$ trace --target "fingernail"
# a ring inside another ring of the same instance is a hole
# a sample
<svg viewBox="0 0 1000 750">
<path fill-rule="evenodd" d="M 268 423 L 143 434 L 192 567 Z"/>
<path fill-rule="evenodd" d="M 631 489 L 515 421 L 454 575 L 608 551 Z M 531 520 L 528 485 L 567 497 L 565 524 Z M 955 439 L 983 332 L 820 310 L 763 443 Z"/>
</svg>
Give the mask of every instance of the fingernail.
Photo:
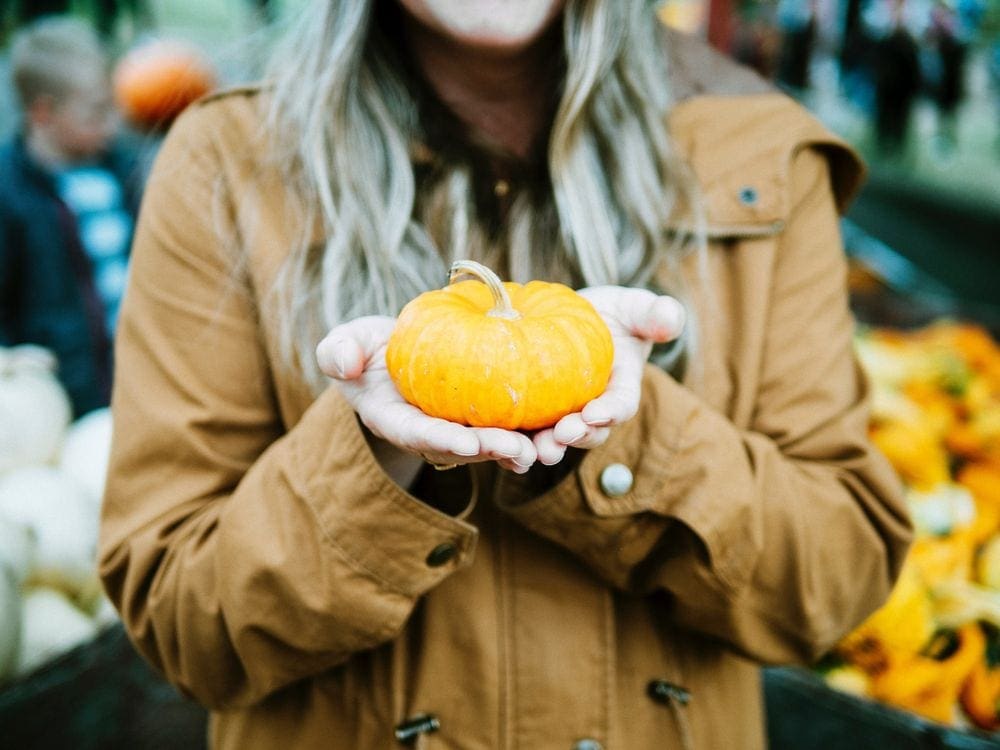
<svg viewBox="0 0 1000 750">
<path fill-rule="evenodd" d="M 334 364 L 340 376 L 343 377 L 346 375 L 347 353 L 347 349 L 346 342 L 342 341 L 335 342 L 333 352 L 333 358 Z"/>
<path fill-rule="evenodd" d="M 669 298 L 673 304 L 674 309 L 673 314 L 674 319 L 673 323 L 675 327 L 674 333 L 678 335 L 683 330 L 686 320 L 686 310 L 681 302 L 673 298 Z"/>
<path fill-rule="evenodd" d="M 562 460 L 565 455 L 565 450 L 557 456 L 550 456 L 543 459 L 539 456 L 539 462 L 546 466 L 552 466 L 558 463 Z"/>
<path fill-rule="evenodd" d="M 586 429 L 561 442 L 568 445 L 569 445 L 574 443 L 582 439 L 587 434 L 587 430 Z"/>
</svg>

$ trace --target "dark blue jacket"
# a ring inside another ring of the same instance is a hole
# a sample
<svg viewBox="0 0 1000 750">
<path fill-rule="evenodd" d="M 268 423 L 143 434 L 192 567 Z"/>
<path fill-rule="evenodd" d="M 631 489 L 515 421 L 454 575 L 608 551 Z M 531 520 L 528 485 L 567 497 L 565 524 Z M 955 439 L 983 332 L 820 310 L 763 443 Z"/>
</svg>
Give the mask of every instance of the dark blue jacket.
<svg viewBox="0 0 1000 750">
<path fill-rule="evenodd" d="M 75 417 L 108 404 L 110 395 L 112 346 L 104 326 L 103 305 L 94 285 L 89 258 L 81 245 L 74 215 L 58 196 L 53 177 L 32 160 L 20 135 L 0 147 L 0 347 L 31 342 L 51 349 L 59 361 L 59 377 L 69 394 Z M 118 177 L 126 194 L 126 208 L 134 215 L 137 208 L 139 171 L 132 160 L 113 150 L 101 163 Z"/>
</svg>

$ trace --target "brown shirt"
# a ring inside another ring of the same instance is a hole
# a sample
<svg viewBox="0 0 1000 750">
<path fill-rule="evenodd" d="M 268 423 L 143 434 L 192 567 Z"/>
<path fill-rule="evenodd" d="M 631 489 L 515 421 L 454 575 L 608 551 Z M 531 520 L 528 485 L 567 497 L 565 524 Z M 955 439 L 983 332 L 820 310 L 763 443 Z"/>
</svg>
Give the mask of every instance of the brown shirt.
<svg viewBox="0 0 1000 750">
<path fill-rule="evenodd" d="M 212 741 L 219 748 L 392 748 L 393 728 L 417 714 L 434 714 L 441 728 L 420 738 L 424 748 L 568 750 L 587 738 L 609 750 L 759 748 L 763 743 L 758 663 L 806 662 L 818 656 L 886 597 L 906 549 L 910 533 L 895 477 L 866 439 L 866 386 L 854 361 L 837 214 L 856 188 L 861 171 L 853 154 L 793 102 L 774 92 L 718 96 L 694 90 L 673 112 L 669 127 L 706 196 L 710 235 L 707 282 L 692 289 L 702 341 L 683 383 L 648 365 L 640 413 L 542 496 L 504 472 L 482 471 L 479 502 L 461 518 L 446 514 L 394 484 L 375 462 L 353 413 L 334 386 L 314 400 L 301 378 L 284 374 L 270 288 L 297 228 L 289 226 L 280 176 L 257 166 L 260 92 L 245 90 L 208 98 L 181 118 L 166 141 L 147 189 L 117 341 L 114 446 L 101 535 L 102 576 L 137 646 L 175 685 L 213 709 Z M 635 479 L 624 495 L 608 495 L 600 481 L 611 464 L 628 466 Z M 221 245 L 219 225 L 243 242 Z"/>
</svg>

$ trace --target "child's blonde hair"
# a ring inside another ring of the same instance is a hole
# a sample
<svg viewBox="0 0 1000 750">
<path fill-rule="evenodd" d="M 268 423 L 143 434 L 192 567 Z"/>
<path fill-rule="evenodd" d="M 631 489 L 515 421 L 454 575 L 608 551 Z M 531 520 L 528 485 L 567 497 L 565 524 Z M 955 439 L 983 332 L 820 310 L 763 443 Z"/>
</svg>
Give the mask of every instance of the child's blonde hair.
<svg viewBox="0 0 1000 750">
<path fill-rule="evenodd" d="M 21 29 L 14 37 L 11 48 L 11 73 L 14 87 L 22 107 L 27 110 L 40 96 L 48 96 L 58 101 L 64 99 L 72 90 L 76 72 L 81 69 L 108 68 L 109 60 L 96 33 L 87 23 L 77 18 L 55 16 L 41 19 Z"/>
</svg>

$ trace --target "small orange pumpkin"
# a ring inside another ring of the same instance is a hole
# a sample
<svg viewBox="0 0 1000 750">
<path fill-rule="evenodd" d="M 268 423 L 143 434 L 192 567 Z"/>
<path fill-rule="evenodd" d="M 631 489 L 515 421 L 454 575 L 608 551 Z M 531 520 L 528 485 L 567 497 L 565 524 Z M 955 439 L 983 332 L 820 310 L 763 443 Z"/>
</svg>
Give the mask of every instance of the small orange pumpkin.
<svg viewBox="0 0 1000 750">
<path fill-rule="evenodd" d="M 504 283 L 488 268 L 472 261 L 458 261 L 451 267 L 451 285 L 419 296 L 404 306 L 388 345 L 386 356 L 388 371 L 403 397 L 429 415 L 466 425 L 521 430 L 535 430 L 553 425 L 564 415 L 577 411 L 604 391 L 610 376 L 614 351 L 610 331 L 590 302 L 565 285 L 534 280 L 526 284 Z M 477 280 L 456 281 L 462 275 L 473 275 Z"/>
<path fill-rule="evenodd" d="M 164 129 L 192 102 L 211 91 L 215 85 L 215 77 L 212 68 L 196 49 L 180 42 L 168 40 L 154 40 L 133 49 L 120 60 L 115 69 L 113 82 L 116 102 L 126 118 L 135 126 L 147 130 Z"/>
</svg>

